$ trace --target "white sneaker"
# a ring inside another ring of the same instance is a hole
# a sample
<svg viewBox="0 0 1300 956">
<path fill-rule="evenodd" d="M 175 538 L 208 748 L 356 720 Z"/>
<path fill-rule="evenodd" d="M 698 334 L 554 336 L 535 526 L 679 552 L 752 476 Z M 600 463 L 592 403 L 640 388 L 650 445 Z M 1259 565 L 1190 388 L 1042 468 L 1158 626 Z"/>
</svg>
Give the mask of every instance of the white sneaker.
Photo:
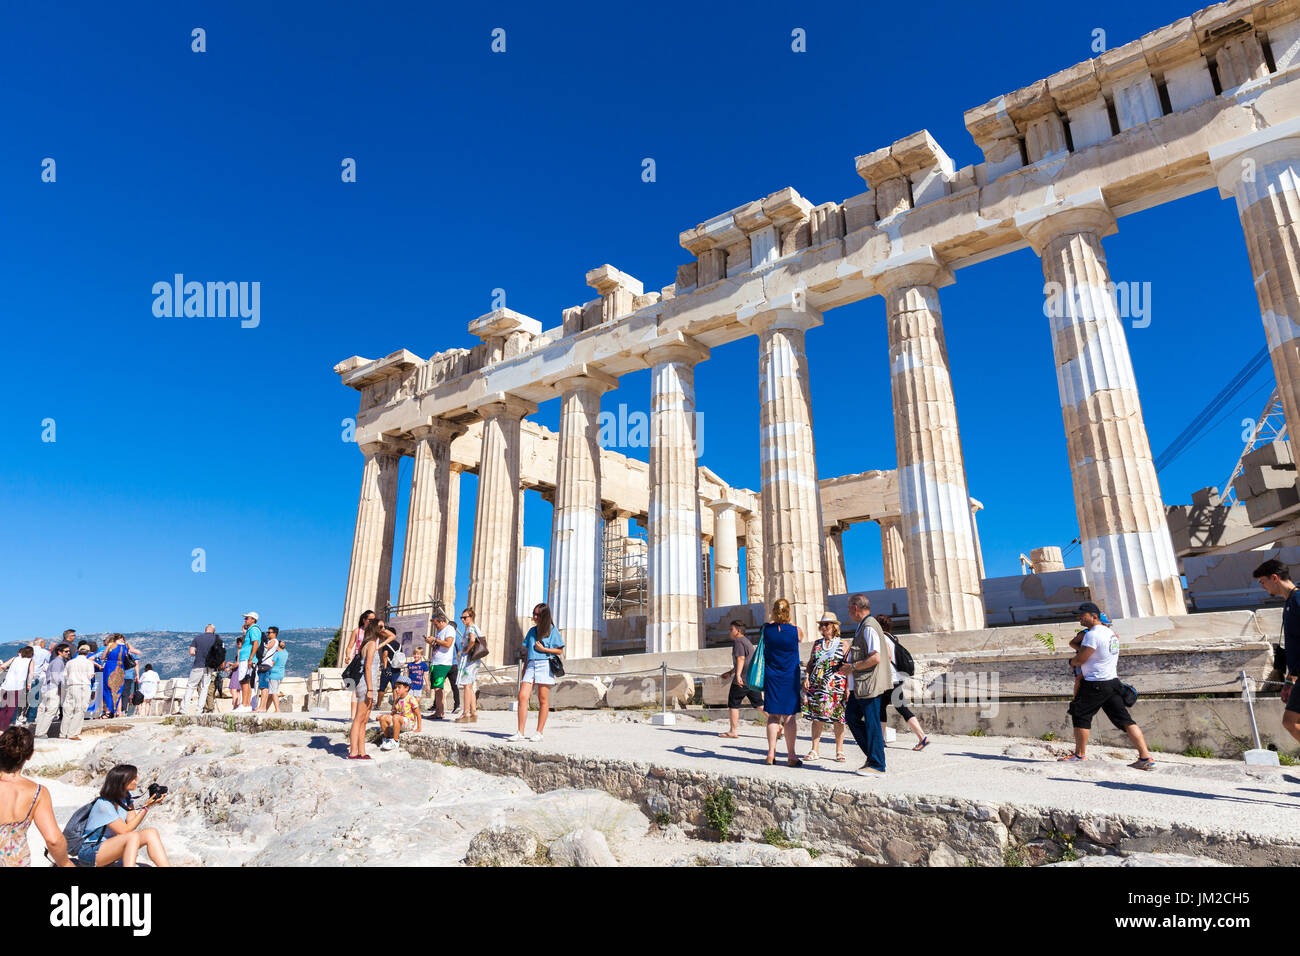
<svg viewBox="0 0 1300 956">
<path fill-rule="evenodd" d="M 249 706 L 241 706 L 233 708 L 232 713 L 251 712 L 252 708 Z"/>
<path fill-rule="evenodd" d="M 531 742 L 541 742 L 543 739 L 543 735 L 540 733 L 535 733 L 535 734 L 528 736 L 527 740 Z"/>
<path fill-rule="evenodd" d="M 383 741 L 378 749 L 385 752 L 395 749 L 397 745 L 395 741 L 390 738 Z"/>
<path fill-rule="evenodd" d="M 516 733 L 507 738 L 507 742 L 512 742 L 525 741 L 531 739 L 519 733 Z"/>
</svg>

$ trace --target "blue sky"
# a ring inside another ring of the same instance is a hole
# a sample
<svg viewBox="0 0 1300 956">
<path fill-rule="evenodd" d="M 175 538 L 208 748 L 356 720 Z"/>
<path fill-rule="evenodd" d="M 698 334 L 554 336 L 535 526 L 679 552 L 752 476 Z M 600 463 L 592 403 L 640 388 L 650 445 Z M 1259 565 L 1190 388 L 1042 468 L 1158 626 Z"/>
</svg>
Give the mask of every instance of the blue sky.
<svg viewBox="0 0 1300 956">
<path fill-rule="evenodd" d="M 1114 47 L 1193 11 L 1186 3 L 1039 4 L 790 4 L 601 6 L 227 3 L 9 5 L 0 32 L 0 231 L 6 364 L 0 483 L 0 575 L 7 606 L 0 642 L 62 630 L 234 629 L 247 607 L 280 626 L 337 625 L 341 611 L 361 469 L 361 454 L 340 435 L 358 403 L 330 371 L 341 358 L 470 346 L 466 327 L 504 287 L 509 305 L 554 327 L 562 309 L 594 297 L 583 275 L 606 261 L 659 289 L 688 258 L 676 236 L 701 220 L 788 185 L 816 204 L 862 192 L 853 158 L 927 127 L 960 167 L 981 159 L 962 122 L 962 111 L 1090 56 L 1094 28 Z M 1016 574 L 1018 553 L 1077 535 L 1038 259 L 1028 250 L 962 271 L 941 296 L 972 495 L 985 502 L 980 529 L 989 574 Z M 1114 279 L 1152 283 L 1152 323 L 1128 334 L 1154 450 L 1157 454 L 1264 343 L 1241 230 L 1232 204 L 1208 193 L 1124 219 L 1106 246 Z M 808 337 L 821 476 L 895 465 L 883 305 L 879 298 L 835 311 Z M 736 485 L 758 488 L 756 339 L 721 348 L 697 372 L 698 404 L 705 417 L 704 462 Z M 197 280 L 261 282 L 261 324 L 245 330 L 233 319 L 155 318 L 151 286 L 179 272 Z M 1224 479 L 1241 448 L 1241 418 L 1257 414 L 1272 384 L 1266 373 L 1243 390 L 1242 403 L 1160 477 L 1167 502 Z M 851 586 L 880 587 L 878 534 L 862 525 L 845 536 Z M 475 481 L 463 482 L 459 595 L 466 593 Z M 548 545 L 551 506 L 530 494 L 525 543 Z M 605 404 L 647 408 L 646 374 L 628 376 Z M 340 182 L 342 158 L 357 159 L 357 183 Z M 191 52 L 192 28 L 207 30 L 207 53 Z M 490 32 L 506 29 L 507 53 L 492 54 Z M 790 51 L 793 28 L 807 30 L 807 53 Z M 559 406 L 548 402 L 536 418 L 555 428 Z M 57 182 L 41 182 L 43 158 L 57 161 Z M 192 548 L 206 549 L 206 572 L 191 571 Z M 643 158 L 656 160 L 657 181 L 641 182 Z M 56 442 L 42 441 L 43 419 L 54 419 Z"/>
</svg>

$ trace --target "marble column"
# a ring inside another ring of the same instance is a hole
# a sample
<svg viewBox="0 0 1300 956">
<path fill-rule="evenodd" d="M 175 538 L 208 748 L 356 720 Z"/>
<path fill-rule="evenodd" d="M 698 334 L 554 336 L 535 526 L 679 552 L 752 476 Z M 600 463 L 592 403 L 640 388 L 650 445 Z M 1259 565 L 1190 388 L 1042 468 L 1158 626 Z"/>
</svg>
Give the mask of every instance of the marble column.
<svg viewBox="0 0 1300 956">
<path fill-rule="evenodd" d="M 746 582 L 746 600 L 748 604 L 765 603 L 765 570 L 763 556 L 764 550 L 763 529 L 763 520 L 760 512 L 749 512 L 745 518 Z"/>
<path fill-rule="evenodd" d="M 450 447 L 455 437 L 465 431 L 465 427 L 435 418 L 429 424 L 412 429 L 413 461 L 405 542 L 400 579 L 399 603 L 405 605 L 443 598 L 443 583 L 447 568 L 447 550 L 455 548 L 455 534 L 449 532 L 449 507 L 451 472 Z M 454 575 L 454 555 L 451 569 Z"/>
<path fill-rule="evenodd" d="M 883 518 L 878 523 L 880 528 L 884 585 L 886 589 L 908 587 L 906 552 L 900 518 Z"/>
<path fill-rule="evenodd" d="M 1049 317 L 1082 545 L 1085 573 L 1093 599 L 1113 619 L 1186 613 L 1179 573 L 1139 401 L 1137 385 L 1101 241 L 1116 230 L 1115 219 L 1097 188 L 1016 218 L 1018 226 L 1041 258 L 1045 280 L 1045 313 Z"/>
<path fill-rule="evenodd" d="M 703 588 L 700 543 L 701 533 L 695 439 L 694 365 L 708 357 L 708 350 L 685 335 L 677 334 L 674 340 L 650 349 L 645 357 L 651 366 L 651 392 L 648 535 L 649 540 L 648 581 L 650 592 L 647 620 L 646 652 L 695 650 L 703 644 L 702 612 Z"/>
<path fill-rule="evenodd" d="M 488 663 L 495 665 L 515 661 L 522 639 L 515 611 L 520 556 L 519 523 L 520 483 L 520 442 L 522 417 L 536 412 L 536 405 L 497 392 L 490 400 L 471 408 L 481 416 L 483 423 L 474 532 L 471 559 L 468 601 L 476 610 L 476 622 L 489 646 Z"/>
<path fill-rule="evenodd" d="M 1300 122 L 1292 121 L 1282 129 L 1270 128 L 1249 135 L 1210 152 L 1222 198 L 1234 197 L 1244 233 L 1254 283 L 1262 314 L 1266 340 L 1290 436 L 1300 434 Z"/>
<path fill-rule="evenodd" d="M 401 454 L 400 447 L 387 442 L 373 442 L 359 446 L 365 458 L 342 622 L 341 664 L 351 652 L 350 638 L 362 613 L 371 609 L 381 616 L 390 596 L 398 482 L 398 471 Z"/>
<path fill-rule="evenodd" d="M 884 261 L 871 274 L 886 303 L 902 535 L 906 538 L 905 556 L 910 628 L 915 632 L 938 632 L 984 628 L 985 616 L 976 542 L 971 518 L 964 463 L 937 288 L 952 281 L 951 271 L 928 247 Z"/>
<path fill-rule="evenodd" d="M 713 597 L 713 590 L 714 580 L 712 572 L 710 558 L 711 554 L 712 536 L 702 533 L 700 539 L 701 546 L 702 608 L 715 606 L 716 602 Z"/>
<path fill-rule="evenodd" d="M 739 574 L 739 559 L 737 541 L 737 514 L 738 502 L 726 495 L 708 503 L 714 517 L 713 561 L 714 565 L 714 605 L 724 607 L 742 604 Z"/>
<path fill-rule="evenodd" d="M 821 315 L 807 308 L 801 289 L 781 303 L 770 302 L 757 309 L 740 309 L 738 319 L 759 335 L 761 502 L 764 535 L 765 605 L 784 597 L 791 604 L 792 622 L 802 628 L 805 641 L 816 637 L 815 620 L 823 613 L 826 597 L 821 512 L 805 341 L 806 330 L 822 323 Z"/>
<path fill-rule="evenodd" d="M 837 524 L 824 530 L 825 550 L 826 586 L 828 595 L 838 595 L 848 593 L 847 580 L 842 538 L 845 525 Z"/>
<path fill-rule="evenodd" d="M 594 370 L 556 382 L 561 398 L 560 433 L 550 560 L 548 599 L 557 625 L 565 636 L 567 656 L 574 659 L 595 657 L 599 650 L 602 632 L 603 608 L 601 473 L 598 419 L 602 393 L 617 386 L 617 379 Z"/>
</svg>

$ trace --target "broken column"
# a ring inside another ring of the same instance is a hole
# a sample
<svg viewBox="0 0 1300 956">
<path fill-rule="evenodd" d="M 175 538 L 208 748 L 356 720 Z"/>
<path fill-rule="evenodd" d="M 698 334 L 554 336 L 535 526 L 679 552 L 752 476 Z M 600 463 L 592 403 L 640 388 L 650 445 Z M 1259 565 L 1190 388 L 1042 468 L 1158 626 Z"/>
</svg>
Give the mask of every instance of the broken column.
<svg viewBox="0 0 1300 956">
<path fill-rule="evenodd" d="M 1050 322 L 1083 551 L 1083 564 L 1094 601 L 1112 618 L 1186 614 L 1181 583 L 1143 418 L 1135 378 L 1101 240 L 1116 230 L 1115 219 L 1097 188 L 1016 216 L 1017 225 L 1043 261 L 1046 309 Z"/>
<path fill-rule="evenodd" d="M 396 512 L 398 469 L 401 451 L 400 446 L 385 442 L 369 442 L 359 446 L 365 459 L 356 521 L 342 625 L 344 636 L 351 636 L 362 613 L 369 609 L 381 615 L 389 600 Z M 343 652 L 351 651 L 350 641 L 343 641 Z"/>
<path fill-rule="evenodd" d="M 648 573 L 650 593 L 647 621 L 646 652 L 656 652 L 697 649 L 703 645 L 702 615 L 703 587 L 700 544 L 701 534 L 695 440 L 694 365 L 708 358 L 708 349 L 679 332 L 645 352 L 645 358 L 651 366 L 651 395 L 648 532 L 649 542 Z"/>
<path fill-rule="evenodd" d="M 764 563 L 766 574 L 765 605 L 784 597 L 791 604 L 792 622 L 802 628 L 805 641 L 816 635 L 815 622 L 825 607 L 821 506 L 818 484 L 805 339 L 806 330 L 822 324 L 821 314 L 809 309 L 801 288 L 786 297 L 737 311 L 738 320 L 752 328 L 759 336 L 761 503 L 765 544 Z"/>
<path fill-rule="evenodd" d="M 902 531 L 907 541 L 905 552 L 910 627 L 917 632 L 983 629 L 985 622 L 978 547 L 975 536 L 937 289 L 952 282 L 951 272 L 930 248 L 923 248 L 884 260 L 869 273 L 886 302 Z"/>
<path fill-rule="evenodd" d="M 739 574 L 739 562 L 737 542 L 737 512 L 739 502 L 725 495 L 708 503 L 714 517 L 713 559 L 714 563 L 714 602 L 716 606 L 734 606 L 742 603 Z"/>
<path fill-rule="evenodd" d="M 598 440 L 601 394 L 617 386 L 617 379 L 585 365 L 578 372 L 553 383 L 561 395 L 560 434 L 550 558 L 549 600 L 556 624 L 564 635 L 569 658 L 587 658 L 597 656 L 600 647 L 602 612 L 602 533 L 600 448 Z"/>
<path fill-rule="evenodd" d="M 842 536 L 846 526 L 842 523 L 838 523 L 824 530 L 825 552 L 824 562 L 826 570 L 826 590 L 828 595 L 839 595 L 848 592 Z"/>
<path fill-rule="evenodd" d="M 451 441 L 465 431 L 465 427 L 440 419 L 432 419 L 429 423 L 412 430 L 413 446 L 413 463 L 399 592 L 399 604 L 408 605 L 443 598 L 442 583 L 447 577 L 447 553 L 456 547 L 455 533 L 450 523 Z M 451 571 L 454 577 L 454 554 Z"/>
<path fill-rule="evenodd" d="M 900 518 L 883 518 L 878 523 L 880 528 L 884 585 L 885 589 L 906 588 L 908 584 L 905 546 L 902 534 L 902 523 Z"/>
<path fill-rule="evenodd" d="M 1235 197 L 1244 235 L 1276 382 L 1290 435 L 1300 434 L 1300 235 L 1296 232 L 1300 217 L 1300 126 L 1293 121 L 1282 136 L 1277 129 L 1266 129 L 1210 151 L 1222 198 Z"/>
<path fill-rule="evenodd" d="M 1030 557 L 1031 568 L 1035 574 L 1040 574 L 1066 570 L 1061 548 L 1056 546 L 1046 546 L 1030 550 Z"/>
</svg>

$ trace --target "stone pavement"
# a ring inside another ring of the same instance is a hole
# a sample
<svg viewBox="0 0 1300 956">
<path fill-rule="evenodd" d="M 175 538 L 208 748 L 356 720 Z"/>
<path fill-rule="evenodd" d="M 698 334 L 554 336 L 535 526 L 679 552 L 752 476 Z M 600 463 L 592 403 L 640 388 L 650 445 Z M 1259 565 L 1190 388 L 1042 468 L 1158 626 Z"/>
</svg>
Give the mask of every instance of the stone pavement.
<svg viewBox="0 0 1300 956">
<path fill-rule="evenodd" d="M 646 715 L 587 714 L 571 711 L 551 714 L 543 743 L 507 743 L 505 738 L 515 731 L 514 712 L 481 712 L 477 724 L 425 721 L 422 736 L 460 742 L 473 747 L 508 748 L 519 752 L 634 763 L 719 776 L 752 778 L 753 782 L 817 787 L 904 799 L 913 804 L 933 804 L 952 799 L 1082 815 L 1099 815 L 1177 828 L 1191 826 L 1218 839 L 1300 844 L 1300 768 L 1247 767 L 1240 761 L 1195 758 L 1156 753 L 1157 770 L 1145 773 L 1126 766 L 1136 758 L 1133 749 L 1104 746 L 1091 749 L 1086 763 L 1060 763 L 1054 758 L 1071 752 L 1072 744 L 1014 738 L 933 736 L 926 752 L 912 752 L 915 738 L 909 735 L 887 746 L 887 776 L 868 778 L 852 772 L 862 763 L 861 751 L 846 737 L 846 763 L 835 763 L 833 739 L 824 734 L 821 745 L 822 760 L 789 769 L 779 749 L 777 766 L 765 766 L 766 749 L 760 726 L 742 725 L 739 740 L 718 737 L 726 722 L 702 722 L 678 713 L 676 726 L 651 726 Z M 310 714 L 320 724 L 347 724 L 341 715 Z M 799 755 L 808 751 L 808 724 L 800 721 Z M 536 712 L 529 712 L 529 733 L 536 728 Z"/>
</svg>

